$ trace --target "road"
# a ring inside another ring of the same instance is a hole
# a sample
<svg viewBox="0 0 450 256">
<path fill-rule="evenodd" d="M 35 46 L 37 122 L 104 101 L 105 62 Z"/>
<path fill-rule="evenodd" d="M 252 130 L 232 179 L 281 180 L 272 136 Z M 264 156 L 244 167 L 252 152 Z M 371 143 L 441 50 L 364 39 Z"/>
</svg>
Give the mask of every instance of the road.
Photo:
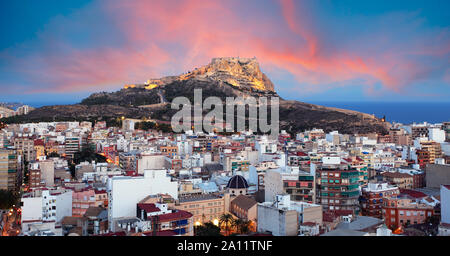
<svg viewBox="0 0 450 256">
<path fill-rule="evenodd" d="M 16 209 L 12 209 L 4 214 L 3 213 L 2 220 L 2 228 L 3 226 L 1 233 L 2 236 L 16 236 L 20 234 L 20 225 L 18 224 L 19 220 L 19 214 Z"/>
<path fill-rule="evenodd" d="M 161 101 L 160 103 L 164 103 L 162 104 L 167 103 L 167 101 L 164 96 L 160 88 L 157 93 L 160 98 L 160 102 Z"/>
</svg>

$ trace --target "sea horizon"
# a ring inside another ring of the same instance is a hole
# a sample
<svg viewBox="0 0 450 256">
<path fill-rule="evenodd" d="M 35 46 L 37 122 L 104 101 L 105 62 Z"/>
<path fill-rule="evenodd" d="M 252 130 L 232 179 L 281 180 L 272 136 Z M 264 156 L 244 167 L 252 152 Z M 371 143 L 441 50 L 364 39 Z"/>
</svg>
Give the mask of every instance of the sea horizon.
<svg viewBox="0 0 450 256">
<path fill-rule="evenodd" d="M 450 102 L 406 102 L 402 101 L 398 102 L 374 101 L 330 101 L 311 101 L 307 103 L 325 106 L 357 111 L 369 114 L 374 114 L 375 116 L 380 118 L 385 117 L 387 122 L 394 122 L 406 124 L 429 122 L 427 123 L 440 123 L 450 121 Z"/>
</svg>

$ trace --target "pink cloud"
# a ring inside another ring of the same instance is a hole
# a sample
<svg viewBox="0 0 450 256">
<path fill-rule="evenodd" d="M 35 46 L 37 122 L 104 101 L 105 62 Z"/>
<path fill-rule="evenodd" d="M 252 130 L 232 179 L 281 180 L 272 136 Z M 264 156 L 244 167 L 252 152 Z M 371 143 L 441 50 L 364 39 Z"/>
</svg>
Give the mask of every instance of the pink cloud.
<svg viewBox="0 0 450 256">
<path fill-rule="evenodd" d="M 212 57 L 225 56 L 257 57 L 263 66 L 286 70 L 294 76 L 296 80 L 292 87 L 302 85 L 302 89 L 311 92 L 319 92 L 327 89 L 331 86 L 351 85 L 354 80 L 362 81 L 368 93 L 373 93 L 375 83 L 380 82 L 386 89 L 397 92 L 402 91 L 408 83 L 427 76 L 429 71 L 423 64 L 410 60 L 387 49 L 376 56 L 368 56 L 363 52 L 344 50 L 329 52 L 322 51 L 325 47 L 324 39 L 316 34 L 313 27 L 308 27 L 296 10 L 303 7 L 299 3 L 291 0 L 279 0 L 280 12 L 277 16 L 270 16 L 266 13 L 250 13 L 251 18 L 245 18 L 239 15 L 233 2 L 218 1 L 183 0 L 177 1 L 111 1 L 100 2 L 101 8 L 117 22 L 118 28 L 123 35 L 125 43 L 119 47 L 107 47 L 91 49 L 80 49 L 70 43 L 57 42 L 66 50 L 54 53 L 46 51 L 42 54 L 29 56 L 18 63 L 30 62 L 38 64 L 36 69 L 28 68 L 25 72 L 34 80 L 44 85 L 30 92 L 46 92 L 95 91 L 112 85 L 143 82 L 147 79 L 169 73 L 175 75 L 207 63 Z M 445 35 L 441 43 L 432 47 L 418 47 L 410 51 L 426 55 L 449 53 Z M 278 19 L 281 15 L 282 21 Z"/>
</svg>

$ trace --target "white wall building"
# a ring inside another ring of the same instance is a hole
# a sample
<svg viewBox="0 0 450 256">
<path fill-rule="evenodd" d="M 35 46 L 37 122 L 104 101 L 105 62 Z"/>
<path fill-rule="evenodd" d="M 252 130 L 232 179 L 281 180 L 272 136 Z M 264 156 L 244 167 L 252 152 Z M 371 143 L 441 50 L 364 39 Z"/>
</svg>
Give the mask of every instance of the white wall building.
<svg viewBox="0 0 450 256">
<path fill-rule="evenodd" d="M 114 220 L 118 218 L 129 217 L 136 217 L 136 204 L 147 196 L 159 194 L 168 194 L 175 199 L 178 199 L 178 187 L 177 182 L 172 182 L 170 177 L 166 175 L 166 170 L 145 170 L 144 176 L 133 177 L 119 176 L 113 177 L 108 180 L 109 206 L 108 220 L 111 229 L 115 228 Z"/>
<path fill-rule="evenodd" d="M 450 185 L 441 185 L 440 191 L 441 207 L 441 222 L 439 228 L 439 235 L 442 236 L 450 236 Z"/>
<path fill-rule="evenodd" d="M 44 181 L 46 185 L 51 187 L 54 186 L 54 177 L 55 165 L 53 160 L 47 160 L 43 161 L 39 161 L 39 163 L 41 174 L 41 181 Z"/>
<path fill-rule="evenodd" d="M 322 223 L 322 207 L 321 205 L 290 201 L 290 195 L 277 195 L 275 202 L 266 202 L 258 204 L 258 226 L 257 228 L 258 232 L 270 232 L 275 236 L 296 236 L 301 232 L 300 227 L 302 223 L 311 222 L 321 225 Z"/>
<path fill-rule="evenodd" d="M 165 168 L 165 156 L 161 154 L 153 154 L 143 153 L 140 157 L 137 162 L 137 169 L 139 174 L 144 174 L 144 170 L 157 170 Z"/>
<path fill-rule="evenodd" d="M 63 218 L 67 216 L 72 216 L 72 190 L 36 190 L 23 196 L 21 200 L 22 204 L 21 210 L 22 210 L 22 230 L 28 230 L 27 225 L 34 222 L 38 223 L 43 221 L 60 223 Z"/>
<path fill-rule="evenodd" d="M 262 136 L 261 139 L 256 141 L 255 144 L 255 150 L 257 150 L 258 151 L 260 155 L 268 153 L 275 153 L 277 150 L 277 142 L 272 140 L 270 140 L 266 137 L 268 136 Z"/>
<path fill-rule="evenodd" d="M 445 142 L 446 135 L 444 130 L 442 130 L 438 128 L 429 128 L 429 139 L 436 142 L 441 143 Z"/>
</svg>

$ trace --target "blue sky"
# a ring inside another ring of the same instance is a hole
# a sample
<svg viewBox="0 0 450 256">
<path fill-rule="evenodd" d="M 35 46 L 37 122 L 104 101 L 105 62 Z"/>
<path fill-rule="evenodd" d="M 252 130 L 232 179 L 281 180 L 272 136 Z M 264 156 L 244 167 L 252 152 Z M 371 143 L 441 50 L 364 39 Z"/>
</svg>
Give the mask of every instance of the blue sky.
<svg viewBox="0 0 450 256">
<path fill-rule="evenodd" d="M 215 1 L 177 0 L 170 1 L 106 0 L 96 1 L 17 0 L 0 2 L 0 27 L 2 36 L 0 40 L 0 101 L 18 101 L 26 103 L 52 104 L 75 103 L 93 92 L 117 90 L 125 84 L 137 83 L 165 75 L 175 75 L 208 63 L 211 58 L 225 56 L 257 57 L 263 70 L 271 79 L 280 95 L 284 98 L 309 101 L 450 101 L 450 1 L 441 0 L 425 1 L 291 1 L 287 0 L 261 1 Z"/>
</svg>

